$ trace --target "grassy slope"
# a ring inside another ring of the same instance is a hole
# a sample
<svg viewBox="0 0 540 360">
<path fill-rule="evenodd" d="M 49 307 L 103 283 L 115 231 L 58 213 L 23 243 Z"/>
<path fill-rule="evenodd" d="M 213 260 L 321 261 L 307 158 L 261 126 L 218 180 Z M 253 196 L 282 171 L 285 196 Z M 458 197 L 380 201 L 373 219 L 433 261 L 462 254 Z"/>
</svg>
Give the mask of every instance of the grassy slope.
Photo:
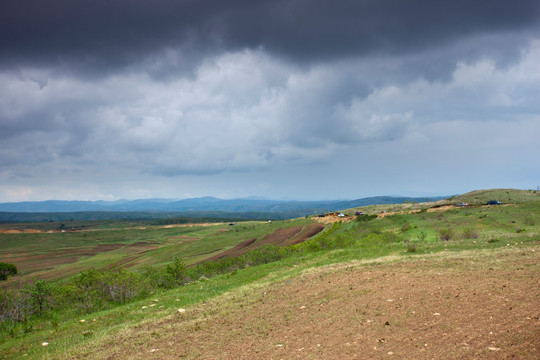
<svg viewBox="0 0 540 360">
<path fill-rule="evenodd" d="M 153 295 L 159 305 L 142 310 L 142 306 L 152 304 L 153 298 L 83 317 L 87 320 L 83 325 L 77 320 L 56 324 L 55 319 L 47 319 L 26 334 L 20 334 L 0 344 L 0 357 L 17 358 L 23 354 L 28 354 L 28 358 L 68 358 L 85 354 L 91 357 L 100 358 L 95 351 L 102 344 L 108 342 L 110 337 L 131 327 L 158 320 L 167 316 L 174 316 L 177 307 L 188 308 L 209 300 L 219 295 L 230 297 L 241 296 L 247 288 L 259 287 L 296 276 L 311 269 L 327 265 L 390 256 L 395 260 L 400 258 L 449 251 L 470 251 L 474 252 L 495 251 L 500 247 L 538 248 L 540 236 L 540 198 L 536 193 L 510 190 L 496 190 L 492 192 L 474 192 L 457 197 L 452 202 L 483 203 L 488 200 L 495 199 L 514 205 L 502 206 L 458 208 L 442 212 L 423 212 L 412 214 L 402 214 L 365 222 L 344 223 L 332 236 L 336 238 L 355 240 L 355 246 L 340 249 L 306 253 L 272 263 L 242 270 Z M 438 232 L 442 229 L 452 229 L 451 241 L 438 241 Z M 369 234 L 389 234 L 386 242 Z M 373 213 L 381 210 L 380 206 L 362 209 Z M 39 345 L 45 340 L 51 344 L 45 348 Z M 464 238 L 464 234 L 471 235 L 471 231 L 475 233 L 474 238 Z M 386 206 L 387 210 L 396 210 L 396 206 Z M 246 231 L 259 231 L 249 227 Z M 415 205 L 407 204 L 399 209 Z M 422 233 L 427 234 L 423 240 Z M 95 322 L 87 321 L 96 318 Z"/>
<path fill-rule="evenodd" d="M 540 191 L 532 190 L 501 189 L 500 189 L 493 189 L 489 190 L 480 190 L 474 191 L 458 196 L 453 199 L 453 202 L 467 202 L 471 204 L 484 204 L 488 201 L 493 200 L 498 200 L 503 203 L 522 203 L 540 201 Z"/>
<path fill-rule="evenodd" d="M 141 227 L 141 223 L 107 222 L 103 224 L 92 223 L 92 231 L 9 234 L 0 234 L 0 257 L 2 261 L 16 263 L 20 274 L 38 278 L 58 280 L 90 268 L 100 268 L 118 263 L 128 265 L 132 270 L 148 265 L 162 266 L 175 257 L 183 258 L 188 265 L 201 261 L 217 253 L 230 249 L 240 242 L 252 238 L 260 239 L 279 228 L 309 224 L 311 221 L 307 219 L 292 220 L 268 222 L 245 222 L 232 226 L 225 224 L 206 226 L 180 226 L 176 227 L 152 226 Z M 86 250 L 84 254 L 77 257 L 75 262 L 55 265 L 48 265 L 46 269 L 38 270 L 39 263 L 11 261 L 15 258 L 45 255 L 49 259 L 56 258 L 60 263 L 74 257 L 73 253 L 82 249 Z M 125 246 L 109 251 L 97 251 L 97 246 L 125 244 Z M 148 249 L 129 246 L 141 242 L 147 243 Z M 10 280 L 18 281 L 21 277 Z"/>
</svg>

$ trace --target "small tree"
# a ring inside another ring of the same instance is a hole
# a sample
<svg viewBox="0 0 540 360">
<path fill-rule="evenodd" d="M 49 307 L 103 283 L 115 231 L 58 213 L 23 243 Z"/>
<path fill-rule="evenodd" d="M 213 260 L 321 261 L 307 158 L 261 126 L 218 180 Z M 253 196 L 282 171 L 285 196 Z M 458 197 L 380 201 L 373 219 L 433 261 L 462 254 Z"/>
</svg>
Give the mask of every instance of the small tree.
<svg viewBox="0 0 540 360">
<path fill-rule="evenodd" d="M 42 315 L 43 311 L 49 304 L 52 290 L 50 286 L 43 280 L 35 280 L 33 285 L 26 285 L 24 291 L 29 294 L 36 309 L 39 314 Z"/>
<path fill-rule="evenodd" d="M 182 260 L 177 257 L 175 257 L 173 262 L 166 267 L 166 272 L 173 280 L 176 284 L 180 284 L 184 281 L 185 277 L 186 268 L 185 264 Z"/>
<path fill-rule="evenodd" d="M 72 278 L 71 282 L 73 294 L 81 309 L 86 312 L 89 312 L 99 307 L 103 301 L 103 297 L 99 295 L 104 293 L 103 285 L 103 274 L 95 269 L 91 268 L 85 272 L 81 272 Z"/>
<path fill-rule="evenodd" d="M 0 262 L 0 280 L 7 280 L 8 276 L 17 274 L 17 269 L 15 265 L 10 263 L 6 263 L 2 262 L 1 264 Z"/>
</svg>

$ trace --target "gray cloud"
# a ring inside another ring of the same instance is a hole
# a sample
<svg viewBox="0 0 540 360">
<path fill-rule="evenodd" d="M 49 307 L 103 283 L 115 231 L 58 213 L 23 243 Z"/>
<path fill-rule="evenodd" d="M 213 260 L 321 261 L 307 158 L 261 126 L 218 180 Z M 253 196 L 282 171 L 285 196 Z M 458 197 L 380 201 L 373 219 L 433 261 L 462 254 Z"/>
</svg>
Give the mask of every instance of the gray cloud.
<svg viewBox="0 0 540 360">
<path fill-rule="evenodd" d="M 166 68 L 171 66 L 177 70 L 193 65 L 206 55 L 224 51 L 237 51 L 248 48 L 259 49 L 296 61 L 311 63 L 321 61 L 374 54 L 395 55 L 448 45 L 467 37 L 483 34 L 538 31 L 540 4 L 534 0 L 521 1 L 510 6 L 507 1 L 404 1 L 394 0 L 370 1 L 336 1 L 312 0 L 290 1 L 179 1 L 160 0 L 151 2 L 139 0 L 126 2 L 122 0 L 85 2 L 66 0 L 53 0 L 46 3 L 36 0 L 9 1 L 0 4 L 0 25 L 1 63 L 5 66 L 42 66 L 63 67 L 62 71 L 81 69 L 95 74 L 140 64 L 147 66 L 171 50 L 181 53 L 181 64 L 163 64 Z"/>
<path fill-rule="evenodd" d="M 485 174 L 501 165 L 495 159 L 511 163 L 515 173 L 498 177 L 504 186 L 522 186 L 540 173 L 529 153 L 535 153 L 536 142 L 531 137 L 540 124 L 540 49 L 538 1 L 525 1 L 510 5 L 501 1 L 462 2 L 404 1 L 280 1 L 276 2 L 172 1 L 101 1 L 86 3 L 56 0 L 45 3 L 25 0 L 0 4 L 0 199 L 59 198 L 105 198 L 197 195 L 343 198 L 388 193 L 457 192 L 490 183 Z M 447 166 L 471 174 L 471 178 L 452 181 L 439 176 Z M 501 138 L 495 142 L 483 143 L 485 138 Z"/>
<path fill-rule="evenodd" d="M 145 171 L 165 174 L 210 173 L 270 166 L 280 161 L 327 161 L 328 157 L 322 154 L 334 152 L 341 146 L 366 142 L 399 140 L 408 134 L 412 128 L 433 121 L 477 121 L 481 119 L 507 121 L 519 114 L 538 114 L 540 110 L 537 100 L 539 71 L 536 62 L 540 56 L 540 47 L 536 41 L 524 54 L 517 66 L 499 69 L 492 60 L 458 64 L 448 82 L 429 81 L 421 78 L 402 84 L 379 84 L 369 92 L 365 91 L 366 84 L 376 84 L 369 78 L 381 76 L 376 64 L 343 63 L 339 66 L 330 64 L 301 71 L 261 52 L 241 52 L 213 58 L 198 68 L 194 79 L 180 78 L 172 82 L 163 83 L 145 75 L 126 75 L 91 83 L 69 78 L 51 78 L 46 86 L 40 87 L 28 77 L 4 77 L 4 102 L 13 104 L 20 100 L 24 106 L 5 106 L 0 126 L 4 139 L 17 148 L 17 143 L 32 144 L 18 152 L 17 162 L 44 162 L 76 157 L 81 161 L 100 163 L 104 161 L 124 166 L 142 167 Z M 353 76 L 359 71 L 368 74 L 366 78 Z M 24 153 L 39 154 L 35 159 Z M 21 141 L 30 136 L 34 141 Z M 10 162 L 15 156 L 5 156 Z"/>
</svg>

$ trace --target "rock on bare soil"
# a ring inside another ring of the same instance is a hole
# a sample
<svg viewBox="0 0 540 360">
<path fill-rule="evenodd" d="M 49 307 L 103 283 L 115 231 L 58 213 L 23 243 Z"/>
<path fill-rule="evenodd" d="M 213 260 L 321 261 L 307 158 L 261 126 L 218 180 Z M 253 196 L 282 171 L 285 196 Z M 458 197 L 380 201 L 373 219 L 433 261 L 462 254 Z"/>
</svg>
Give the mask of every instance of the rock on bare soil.
<svg viewBox="0 0 540 360">
<path fill-rule="evenodd" d="M 535 251 L 530 248 L 448 254 L 438 254 L 397 261 L 388 258 L 369 263 L 350 263 L 309 270 L 301 276 L 268 286 L 253 287 L 225 295 L 207 304 L 191 309 L 181 316 L 177 315 L 125 331 L 108 340 L 95 358 L 176 359 L 464 359 L 540 359 L 540 252 L 537 246 Z"/>
</svg>

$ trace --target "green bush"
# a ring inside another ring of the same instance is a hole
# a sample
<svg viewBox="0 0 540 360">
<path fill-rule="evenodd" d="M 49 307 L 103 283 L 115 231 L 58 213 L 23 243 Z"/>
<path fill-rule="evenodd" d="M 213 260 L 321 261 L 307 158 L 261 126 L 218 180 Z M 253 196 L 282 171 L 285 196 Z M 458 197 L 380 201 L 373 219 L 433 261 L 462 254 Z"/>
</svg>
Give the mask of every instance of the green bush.
<svg viewBox="0 0 540 360">
<path fill-rule="evenodd" d="M 192 267 L 188 268 L 186 272 L 186 280 L 197 280 L 203 277 L 212 277 L 217 275 L 222 274 L 228 273 L 240 269 L 247 267 L 247 254 L 238 257 L 218 259 L 218 260 L 204 262 Z"/>
<path fill-rule="evenodd" d="M 171 288 L 175 286 L 183 284 L 186 280 L 186 265 L 182 260 L 177 257 L 175 257 L 172 263 L 167 265 L 165 272 L 165 276 L 161 280 L 160 285 L 167 288 Z"/>
<path fill-rule="evenodd" d="M 122 268 L 104 271 L 99 271 L 92 269 L 80 273 L 71 279 L 66 295 L 70 297 L 70 303 L 83 312 L 89 312 L 104 308 L 108 303 L 117 304 L 122 304 L 135 299 L 143 297 L 149 293 L 158 284 L 152 283 L 151 279 L 143 275 Z"/>
<path fill-rule="evenodd" d="M 146 295 L 151 291 L 152 287 L 148 280 L 139 274 L 134 272 L 131 272 L 123 268 L 103 272 L 99 285 L 102 291 L 101 296 L 107 301 L 123 304 L 134 299 L 142 297 Z"/>
<path fill-rule="evenodd" d="M 401 232 L 403 232 L 403 233 L 411 229 L 412 229 L 412 227 L 409 223 L 405 223 L 401 228 Z"/>
<path fill-rule="evenodd" d="M 255 229 L 255 225 L 251 224 L 252 225 L 234 225 L 233 229 L 231 230 L 234 232 L 240 232 L 244 231 L 253 230 Z"/>
<path fill-rule="evenodd" d="M 353 246 L 356 244 L 356 240 L 352 237 L 348 235 L 342 234 L 338 234 L 335 238 L 333 244 L 333 249 L 342 248 L 348 248 Z"/>
<path fill-rule="evenodd" d="M 52 286 L 48 283 L 43 280 L 34 280 L 33 284 L 29 285 L 30 284 L 25 285 L 23 292 L 28 294 L 30 297 L 32 305 L 32 312 L 37 312 L 39 315 L 43 315 L 43 311 L 48 308 L 52 301 Z"/>
<path fill-rule="evenodd" d="M 68 290 L 68 295 L 71 303 L 75 303 L 80 311 L 86 312 L 90 312 L 102 307 L 104 300 L 100 295 L 101 291 L 100 286 L 102 274 L 95 269 L 91 269 L 85 272 L 81 272 L 73 277 L 70 282 L 69 287 L 65 290 Z"/>
<path fill-rule="evenodd" d="M 343 248 L 353 246 L 357 241 L 349 235 L 341 234 L 335 235 L 334 233 L 342 226 L 342 222 L 337 222 L 328 230 L 309 240 L 299 244 L 286 248 L 290 251 L 296 251 L 308 253 L 318 252 L 327 249 L 332 249 Z"/>
<path fill-rule="evenodd" d="M 15 265 L 10 263 L 0 262 L 0 280 L 7 280 L 8 276 L 17 274 L 17 269 Z"/>
<path fill-rule="evenodd" d="M 22 322 L 27 321 L 32 314 L 33 306 L 29 294 L 23 292 L 18 289 L 7 289 L 5 290 L 0 288 L 0 319 L 5 327 L 7 323 Z"/>
<path fill-rule="evenodd" d="M 393 232 L 389 231 L 375 231 L 365 235 L 361 237 L 360 242 L 363 246 L 370 245 L 368 246 L 384 245 L 392 243 L 401 242 L 402 238 Z"/>
<path fill-rule="evenodd" d="M 373 214 L 374 215 L 361 215 L 357 216 L 357 217 L 355 221 L 359 222 L 363 222 L 370 221 L 377 218 L 377 215 Z"/>
<path fill-rule="evenodd" d="M 244 255 L 246 264 L 250 266 L 255 266 L 260 264 L 264 264 L 280 260 L 285 257 L 286 253 L 285 249 L 281 247 L 272 245 L 264 245 L 249 252 Z"/>
<path fill-rule="evenodd" d="M 389 231 L 385 231 L 381 233 L 381 240 L 382 242 L 387 244 L 388 243 L 400 242 L 401 240 L 401 239 L 398 235 L 393 232 Z"/>
<path fill-rule="evenodd" d="M 478 237 L 478 233 L 474 230 L 470 228 L 468 228 L 463 231 L 462 236 L 463 239 L 477 239 Z"/>
<path fill-rule="evenodd" d="M 454 234 L 453 230 L 449 228 L 447 228 L 439 230 L 439 239 L 442 241 L 447 241 L 451 240 L 454 236 Z"/>
</svg>

